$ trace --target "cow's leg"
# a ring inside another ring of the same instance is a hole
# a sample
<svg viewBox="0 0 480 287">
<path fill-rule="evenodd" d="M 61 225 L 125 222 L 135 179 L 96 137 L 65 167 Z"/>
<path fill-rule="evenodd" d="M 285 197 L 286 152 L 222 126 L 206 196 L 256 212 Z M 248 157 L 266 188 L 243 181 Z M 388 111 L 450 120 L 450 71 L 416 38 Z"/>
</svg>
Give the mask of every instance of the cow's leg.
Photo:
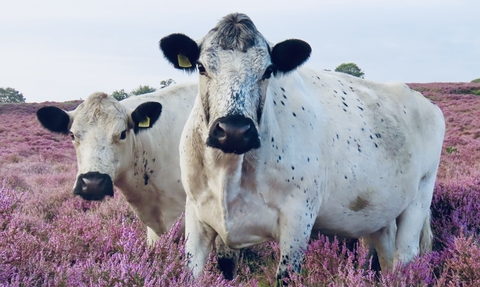
<svg viewBox="0 0 480 287">
<path fill-rule="evenodd" d="M 280 221 L 280 235 L 278 239 L 280 246 L 280 262 L 277 271 L 277 285 L 283 278 L 288 277 L 288 272 L 291 271 L 299 273 L 301 270 L 301 265 L 304 260 L 304 256 L 311 233 L 314 221 L 317 216 L 310 216 L 308 212 L 302 211 L 290 213 L 290 215 L 282 214 Z"/>
<path fill-rule="evenodd" d="M 430 213 L 430 208 L 436 174 L 434 173 L 427 179 L 425 179 L 420 182 L 419 188 L 417 196 L 396 219 L 397 224 L 396 249 L 393 266 L 394 268 L 400 263 L 409 263 L 413 258 L 419 254 L 420 248 L 420 239 L 422 239 L 422 247 L 425 248 L 431 247 Z M 422 254 L 426 252 L 426 250 L 422 250 Z"/>
<path fill-rule="evenodd" d="M 187 266 L 193 273 L 194 278 L 197 278 L 202 272 L 208 258 L 209 253 L 212 251 L 215 238 L 217 234 L 211 227 L 199 221 L 196 215 L 194 205 L 190 204 L 188 199 L 187 199 L 185 215 L 185 233 L 187 237 L 185 246 L 187 257 Z"/>
<path fill-rule="evenodd" d="M 365 237 L 366 241 L 369 245 L 374 247 L 377 253 L 380 266 L 383 271 L 387 270 L 391 270 L 393 266 L 393 262 L 395 254 L 395 241 L 396 233 L 397 229 L 395 219 L 386 226 L 375 232 Z"/>
<path fill-rule="evenodd" d="M 226 279 L 231 280 L 237 275 L 237 270 L 240 250 L 236 249 L 232 249 L 226 246 L 220 236 L 217 236 L 215 241 L 216 247 L 216 254 L 219 268 L 222 273 Z"/>
<path fill-rule="evenodd" d="M 151 228 L 147 226 L 147 244 L 150 246 L 154 245 L 155 243 L 159 238 L 159 236 Z"/>
</svg>

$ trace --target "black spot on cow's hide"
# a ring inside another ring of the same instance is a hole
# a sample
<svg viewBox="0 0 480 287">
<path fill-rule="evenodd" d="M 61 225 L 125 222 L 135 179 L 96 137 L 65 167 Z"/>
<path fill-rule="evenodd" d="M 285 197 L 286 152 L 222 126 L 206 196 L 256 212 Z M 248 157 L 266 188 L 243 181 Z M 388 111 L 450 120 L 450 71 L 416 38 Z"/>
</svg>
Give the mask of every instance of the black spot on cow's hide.
<svg viewBox="0 0 480 287">
<path fill-rule="evenodd" d="M 147 185 L 148 185 L 149 177 L 149 176 L 146 172 L 143 177 L 144 179 L 144 184 Z"/>
</svg>

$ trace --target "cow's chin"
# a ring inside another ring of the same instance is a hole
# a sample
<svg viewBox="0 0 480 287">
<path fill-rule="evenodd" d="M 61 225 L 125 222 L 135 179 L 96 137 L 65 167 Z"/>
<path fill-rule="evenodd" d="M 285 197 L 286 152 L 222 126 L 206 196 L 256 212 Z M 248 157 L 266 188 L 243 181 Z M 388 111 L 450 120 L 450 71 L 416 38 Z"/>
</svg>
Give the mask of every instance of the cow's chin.
<svg viewBox="0 0 480 287">
<path fill-rule="evenodd" d="M 214 140 L 212 141 L 208 141 L 207 140 L 206 145 L 210 147 L 218 150 L 224 152 L 222 153 L 240 155 L 247 153 L 253 149 L 257 149 L 260 147 L 260 143 L 258 141 L 258 145 L 257 143 L 244 145 L 237 145 L 231 146 L 227 145 L 223 145 Z"/>
<path fill-rule="evenodd" d="M 113 195 L 107 194 L 109 195 L 103 194 L 76 194 L 79 196 L 83 199 L 89 201 L 100 201 L 104 199 L 104 198 L 108 196 L 113 197 Z"/>
</svg>

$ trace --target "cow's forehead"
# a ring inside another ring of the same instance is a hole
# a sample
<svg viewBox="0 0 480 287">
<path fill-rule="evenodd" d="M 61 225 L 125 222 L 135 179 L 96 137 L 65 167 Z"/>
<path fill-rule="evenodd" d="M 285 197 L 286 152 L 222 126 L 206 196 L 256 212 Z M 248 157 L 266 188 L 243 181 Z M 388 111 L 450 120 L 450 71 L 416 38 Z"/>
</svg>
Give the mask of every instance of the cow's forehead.
<svg viewBox="0 0 480 287">
<path fill-rule="evenodd" d="M 106 129 L 112 128 L 115 129 L 118 127 L 124 127 L 128 120 L 128 114 L 125 108 L 115 99 L 103 93 L 94 93 L 85 100 L 75 111 L 75 120 L 73 125 L 78 127 L 86 125 L 90 126 L 102 125 Z"/>
<path fill-rule="evenodd" d="M 269 48 L 266 40 L 263 36 L 256 28 L 254 24 L 249 17 L 243 14 L 234 13 L 226 16 L 217 24 L 215 28 L 211 29 L 205 37 L 200 42 L 201 50 L 207 50 L 213 47 L 216 49 L 229 50 L 244 52 L 254 47 L 258 47 Z"/>
</svg>

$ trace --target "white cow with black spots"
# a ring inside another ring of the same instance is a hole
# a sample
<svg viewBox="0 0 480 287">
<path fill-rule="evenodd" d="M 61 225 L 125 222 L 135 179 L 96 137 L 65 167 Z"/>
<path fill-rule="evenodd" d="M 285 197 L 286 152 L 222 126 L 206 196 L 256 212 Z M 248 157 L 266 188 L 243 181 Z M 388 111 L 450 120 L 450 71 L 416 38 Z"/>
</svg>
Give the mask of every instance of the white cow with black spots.
<svg viewBox="0 0 480 287">
<path fill-rule="evenodd" d="M 198 84 L 191 83 L 174 85 L 153 93 L 128 98 L 120 102 L 103 93 L 95 93 L 90 96 L 73 111 L 65 111 L 53 106 L 40 108 L 37 112 L 37 117 L 44 127 L 53 132 L 70 134 L 76 152 L 78 167 L 77 178 L 73 189 L 73 193 L 87 200 L 101 200 L 106 196 L 113 196 L 113 185 L 119 190 L 136 213 L 139 218 L 147 227 L 147 240 L 150 245 L 154 243 L 160 235 L 168 231 L 185 210 L 186 196 L 180 178 L 179 156 L 178 149 L 181 132 L 191 110 L 198 91 Z M 235 276 L 239 252 L 226 248 L 219 237 L 216 245 L 219 266 L 225 277 L 230 279 Z"/>
<path fill-rule="evenodd" d="M 41 107 L 37 112 L 37 118 L 45 128 L 55 133 L 70 134 L 76 152 L 78 167 L 77 177 L 73 189 L 74 193 L 87 200 L 100 200 L 107 196 L 113 196 L 113 185 L 120 191 L 134 210 L 139 218 L 147 227 L 148 242 L 152 244 L 158 237 L 169 229 L 184 211 L 185 195 L 180 179 L 178 148 L 181 130 L 193 105 L 198 88 L 197 84 L 179 84 L 166 88 L 154 93 L 128 98 L 120 102 L 103 93 L 95 93 L 91 95 L 73 111 L 65 111 L 53 106 Z"/>
<path fill-rule="evenodd" d="M 380 84 L 343 74 L 299 68 L 310 56 L 311 48 L 305 41 L 291 39 L 272 45 L 260 34 L 251 20 L 244 14 L 232 14 L 225 17 L 200 40 L 195 41 L 182 34 L 173 34 L 162 39 L 160 46 L 166 58 L 177 68 L 200 72 L 199 93 L 183 131 L 180 146 L 182 180 L 187 194 L 186 213 L 187 252 L 192 256 L 188 263 L 197 277 L 202 271 L 216 234 L 231 248 L 241 248 L 270 240 L 279 241 L 281 256 L 277 272 L 279 278 L 285 276 L 289 267 L 299 272 L 309 236 L 321 232 L 328 235 L 366 239 L 377 251 L 382 269 L 394 268 L 401 262 L 408 262 L 431 248 L 430 207 L 445 129 L 444 119 L 440 109 L 419 93 L 402 84 Z"/>
</svg>

